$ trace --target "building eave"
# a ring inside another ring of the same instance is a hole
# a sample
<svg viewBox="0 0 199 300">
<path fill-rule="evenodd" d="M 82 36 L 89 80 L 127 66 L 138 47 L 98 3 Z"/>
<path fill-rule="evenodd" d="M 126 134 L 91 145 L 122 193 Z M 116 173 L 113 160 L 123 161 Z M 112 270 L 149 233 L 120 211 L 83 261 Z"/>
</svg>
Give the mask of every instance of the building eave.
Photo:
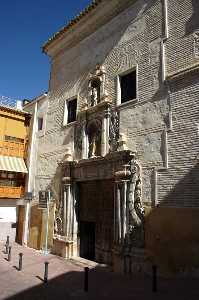
<svg viewBox="0 0 199 300">
<path fill-rule="evenodd" d="M 111 1 L 101 0 L 96 0 L 91 3 L 86 9 L 59 31 L 52 36 L 42 47 L 43 52 L 51 57 L 55 56 L 60 50 L 66 47 L 71 47 L 93 33 L 95 31 L 106 23 L 127 7 L 133 4 L 137 0 L 122 0 L 124 1 L 118 0 Z"/>
<path fill-rule="evenodd" d="M 30 116 L 30 113 L 27 112 L 23 110 L 20 110 L 6 106 L 0 105 L 0 110 L 9 112 L 14 113 L 20 115 L 26 116 Z"/>
<path fill-rule="evenodd" d="M 102 0 L 94 0 L 82 11 L 66 25 L 57 32 L 51 37 L 47 40 L 42 47 L 42 50 L 45 54 L 47 51 L 47 49 L 50 44 L 65 33 L 66 32 L 81 20 L 98 6 L 100 2 L 104 1 Z"/>
</svg>

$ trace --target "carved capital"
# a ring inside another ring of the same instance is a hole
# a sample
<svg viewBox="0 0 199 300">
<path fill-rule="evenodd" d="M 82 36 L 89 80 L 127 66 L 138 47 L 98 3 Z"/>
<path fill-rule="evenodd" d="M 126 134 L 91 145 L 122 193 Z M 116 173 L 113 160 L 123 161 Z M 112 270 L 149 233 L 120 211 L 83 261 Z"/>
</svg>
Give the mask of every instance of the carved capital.
<svg viewBox="0 0 199 300">
<path fill-rule="evenodd" d="M 118 181 L 125 180 L 129 179 L 129 178 L 131 174 L 131 172 L 126 170 L 121 170 L 123 171 L 119 171 L 115 172 L 115 180 Z"/>
<path fill-rule="evenodd" d="M 71 184 L 72 178 L 70 177 L 64 177 L 63 176 L 62 181 L 64 185 L 68 185 Z"/>
</svg>

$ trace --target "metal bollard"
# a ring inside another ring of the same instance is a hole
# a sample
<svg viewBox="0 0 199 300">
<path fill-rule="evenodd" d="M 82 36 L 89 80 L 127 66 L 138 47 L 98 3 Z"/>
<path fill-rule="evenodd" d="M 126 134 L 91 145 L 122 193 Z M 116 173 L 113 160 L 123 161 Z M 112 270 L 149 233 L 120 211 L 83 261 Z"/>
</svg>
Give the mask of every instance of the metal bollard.
<svg viewBox="0 0 199 300">
<path fill-rule="evenodd" d="M 87 292 L 88 292 L 88 275 L 89 269 L 90 268 L 86 267 L 84 269 L 84 291 Z"/>
<path fill-rule="evenodd" d="M 8 254 L 8 250 L 9 246 L 8 244 L 5 244 L 5 254 Z"/>
<path fill-rule="evenodd" d="M 45 266 L 44 275 L 44 283 L 47 283 L 48 281 L 48 268 L 49 262 L 45 262 Z"/>
<path fill-rule="evenodd" d="M 9 236 L 7 236 L 6 244 L 9 245 Z"/>
<path fill-rule="evenodd" d="M 23 253 L 19 253 L 19 266 L 18 270 L 21 271 L 22 269 L 22 261 Z"/>
<path fill-rule="evenodd" d="M 152 290 L 155 294 L 157 291 L 157 266 L 155 265 L 152 266 L 153 278 L 152 276 L 153 280 L 152 278 L 153 281 L 152 286 Z"/>
<path fill-rule="evenodd" d="M 11 261 L 11 246 L 9 246 L 8 251 L 8 261 Z"/>
<path fill-rule="evenodd" d="M 8 254 L 9 242 L 9 236 L 7 236 L 7 239 L 5 245 L 6 249 L 5 253 Z"/>
</svg>

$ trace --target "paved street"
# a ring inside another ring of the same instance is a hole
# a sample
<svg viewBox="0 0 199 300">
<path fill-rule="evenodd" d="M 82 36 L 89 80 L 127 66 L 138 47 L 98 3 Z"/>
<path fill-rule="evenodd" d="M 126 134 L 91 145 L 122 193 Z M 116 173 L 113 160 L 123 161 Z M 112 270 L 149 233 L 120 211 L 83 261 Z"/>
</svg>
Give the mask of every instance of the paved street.
<svg viewBox="0 0 199 300">
<path fill-rule="evenodd" d="M 12 244 L 12 258 L 10 262 L 6 261 L 7 256 L 4 252 L 4 245 L 0 242 L 0 299 L 21 300 L 25 299 L 34 300 L 69 299 L 129 299 L 176 299 L 185 300 L 199 299 L 199 295 L 198 280 L 189 279 L 167 280 L 159 279 L 158 291 L 155 295 L 151 291 L 151 277 L 130 277 L 114 274 L 105 269 L 91 266 L 89 266 L 89 290 L 86 294 L 83 289 L 84 285 L 84 274 L 83 270 L 85 265 L 80 262 L 75 263 L 52 255 L 45 256 L 34 250 L 22 247 L 16 244 Z M 44 273 L 44 262 L 49 261 L 49 282 L 46 284 L 42 281 Z M 23 252 L 23 270 L 18 272 L 18 253 Z"/>
</svg>

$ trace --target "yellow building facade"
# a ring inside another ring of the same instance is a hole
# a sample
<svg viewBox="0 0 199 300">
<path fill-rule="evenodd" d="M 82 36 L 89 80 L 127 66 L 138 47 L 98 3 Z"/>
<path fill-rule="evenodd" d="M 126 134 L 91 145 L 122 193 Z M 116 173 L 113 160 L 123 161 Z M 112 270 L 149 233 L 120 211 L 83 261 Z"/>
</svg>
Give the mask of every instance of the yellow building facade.
<svg viewBox="0 0 199 300">
<path fill-rule="evenodd" d="M 26 165 L 27 150 L 29 131 L 29 127 L 30 115 L 24 111 L 8 107 L 2 105 L 0 108 L 0 230 L 0 240 L 5 240 L 8 235 L 11 240 L 16 240 L 22 243 L 23 234 L 24 212 L 25 212 L 24 203 L 25 186 L 26 176 L 28 172 Z"/>
</svg>

